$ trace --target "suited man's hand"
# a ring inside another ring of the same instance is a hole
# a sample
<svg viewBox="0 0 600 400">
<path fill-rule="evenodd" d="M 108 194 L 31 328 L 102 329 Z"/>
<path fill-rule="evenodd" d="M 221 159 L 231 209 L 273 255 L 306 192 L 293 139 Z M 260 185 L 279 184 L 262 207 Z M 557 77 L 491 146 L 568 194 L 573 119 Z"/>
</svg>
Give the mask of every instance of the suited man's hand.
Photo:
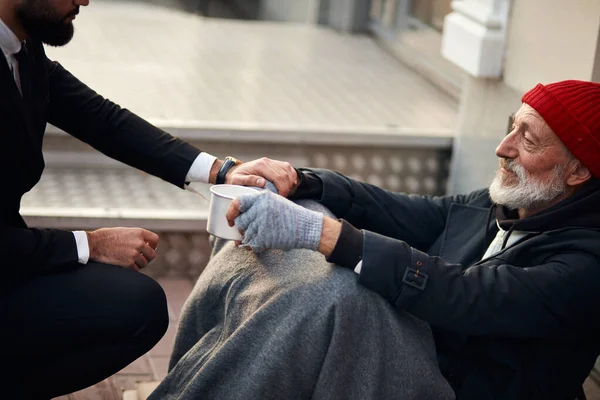
<svg viewBox="0 0 600 400">
<path fill-rule="evenodd" d="M 290 163 L 281 161 L 273 160 L 265 157 L 254 161 L 246 162 L 232 168 L 226 176 L 225 183 L 248 186 L 265 187 L 267 180 L 275 184 L 280 195 L 286 197 L 292 193 L 298 184 L 298 177 L 296 171 Z"/>
<path fill-rule="evenodd" d="M 132 269 L 138 271 L 148 265 L 155 257 L 159 239 L 158 235 L 150 231 L 139 228 L 103 228 L 87 233 L 90 255 L 90 260 Z"/>
</svg>

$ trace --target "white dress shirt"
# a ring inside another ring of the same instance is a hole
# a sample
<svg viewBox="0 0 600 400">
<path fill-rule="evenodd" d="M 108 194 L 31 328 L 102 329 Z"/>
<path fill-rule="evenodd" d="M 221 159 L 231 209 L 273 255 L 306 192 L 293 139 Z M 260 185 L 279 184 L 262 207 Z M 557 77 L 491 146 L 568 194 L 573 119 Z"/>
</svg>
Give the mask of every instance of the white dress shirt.
<svg viewBox="0 0 600 400">
<path fill-rule="evenodd" d="M 7 61 L 9 67 L 12 72 L 19 91 L 21 90 L 20 78 L 19 74 L 18 63 L 15 54 L 19 52 L 21 49 L 22 44 L 14 33 L 4 23 L 0 18 L 0 47 Z"/>
<path fill-rule="evenodd" d="M 360 275 L 362 268 L 362 261 L 361 259 L 355 267 L 354 270 L 355 273 Z"/>
<path fill-rule="evenodd" d="M 12 72 L 19 91 L 21 91 L 21 86 L 18 61 L 15 56 L 21 49 L 22 44 L 17 37 L 7 25 L 0 19 L 0 47 L 5 58 Z M 202 151 L 194 161 L 189 170 L 186 176 L 186 182 L 196 182 L 209 183 L 209 178 L 210 170 L 216 159 L 216 157 Z M 89 245 L 86 233 L 83 231 L 73 231 L 78 253 L 78 259 L 80 263 L 85 264 L 89 261 Z"/>
<path fill-rule="evenodd" d="M 531 235 L 533 232 L 521 231 L 513 230 L 508 238 L 504 244 L 506 235 L 510 233 L 509 232 L 501 228 L 497 220 L 496 223 L 499 229 L 495 237 L 490 244 L 483 257 L 482 256 L 482 260 L 492 256 L 519 241 L 526 236 Z"/>
</svg>

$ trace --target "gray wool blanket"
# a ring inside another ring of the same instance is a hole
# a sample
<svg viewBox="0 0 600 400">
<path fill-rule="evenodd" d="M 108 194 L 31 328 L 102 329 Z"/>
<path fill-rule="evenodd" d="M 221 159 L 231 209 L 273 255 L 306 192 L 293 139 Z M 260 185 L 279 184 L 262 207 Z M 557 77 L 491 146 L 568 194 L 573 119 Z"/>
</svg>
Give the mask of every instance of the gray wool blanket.
<svg viewBox="0 0 600 400">
<path fill-rule="evenodd" d="M 454 399 L 454 393 L 439 371 L 431 332 L 427 324 L 405 313 L 397 311 L 379 295 L 359 285 L 354 271 L 330 265 L 321 254 L 307 250 L 280 251 L 272 250 L 257 254 L 220 239 L 213 239 L 213 251 L 211 260 L 197 282 L 183 309 L 168 375 L 151 396 L 150 400 L 165 399 L 197 400 L 262 399 L 344 400 L 351 399 Z M 298 203 L 331 216 L 327 209 L 315 202 L 304 201 Z"/>
</svg>

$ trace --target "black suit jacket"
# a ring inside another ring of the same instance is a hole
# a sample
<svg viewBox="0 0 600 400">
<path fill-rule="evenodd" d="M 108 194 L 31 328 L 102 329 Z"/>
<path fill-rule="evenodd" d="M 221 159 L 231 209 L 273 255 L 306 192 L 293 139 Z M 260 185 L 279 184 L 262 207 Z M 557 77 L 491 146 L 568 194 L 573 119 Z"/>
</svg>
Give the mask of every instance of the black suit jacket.
<svg viewBox="0 0 600 400">
<path fill-rule="evenodd" d="M 5 283 L 78 262 L 77 251 L 73 233 L 65 231 L 28 228 L 19 213 L 21 197 L 39 181 L 45 165 L 42 152 L 42 143 L 47 121 L 111 157 L 161 178 L 183 188 L 186 174 L 200 151 L 194 147 L 153 126 L 129 111 L 100 96 L 76 78 L 59 64 L 48 59 L 40 42 L 29 40 L 27 44 L 30 68 L 31 100 L 27 105 L 22 99 L 5 58 L 0 55 L 0 259 Z"/>
</svg>

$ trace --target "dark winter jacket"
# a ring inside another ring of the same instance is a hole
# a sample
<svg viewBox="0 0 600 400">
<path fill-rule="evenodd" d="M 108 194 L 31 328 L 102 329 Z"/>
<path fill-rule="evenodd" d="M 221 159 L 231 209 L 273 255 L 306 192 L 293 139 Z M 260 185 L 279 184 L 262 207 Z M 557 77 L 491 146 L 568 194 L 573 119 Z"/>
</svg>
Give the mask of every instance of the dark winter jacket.
<svg viewBox="0 0 600 400">
<path fill-rule="evenodd" d="M 574 195 L 551 208 L 526 219 L 515 219 L 510 211 L 493 206 L 487 190 L 479 190 L 466 195 L 431 197 L 393 193 L 355 181 L 331 171 L 313 170 L 323 183 L 321 202 L 339 217 L 364 230 L 364 238 L 360 282 L 385 297 L 399 309 L 406 310 L 430 324 L 434 332 L 441 370 L 455 389 L 458 399 L 574 399 L 600 351 L 600 319 L 597 314 L 600 309 L 600 181 L 593 180 Z M 496 216 L 503 229 L 532 232 L 520 240 L 488 258 L 481 259 L 487 247 L 498 231 Z"/>
</svg>

